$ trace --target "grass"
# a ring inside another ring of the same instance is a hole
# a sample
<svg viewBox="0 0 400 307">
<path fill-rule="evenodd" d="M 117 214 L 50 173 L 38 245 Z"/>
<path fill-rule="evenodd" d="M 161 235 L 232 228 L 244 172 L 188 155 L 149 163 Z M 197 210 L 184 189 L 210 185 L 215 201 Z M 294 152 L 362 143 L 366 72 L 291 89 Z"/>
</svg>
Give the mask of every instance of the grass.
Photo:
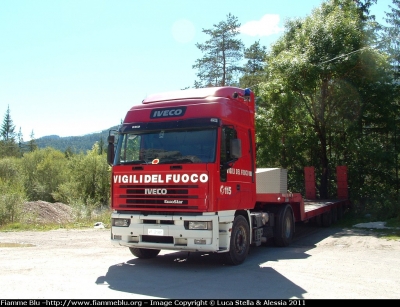
<svg viewBox="0 0 400 307">
<path fill-rule="evenodd" d="M 380 229 L 366 228 L 375 233 L 379 237 L 391 240 L 400 240 L 400 218 L 394 218 L 387 220 L 378 220 L 368 216 L 358 216 L 351 212 L 347 212 L 343 217 L 343 218 L 336 223 L 335 226 L 339 227 L 352 228 L 357 224 L 375 222 L 386 222 L 385 227 L 390 227 L 390 229 Z"/>
<path fill-rule="evenodd" d="M 102 222 L 106 228 L 110 228 L 111 210 L 106 210 L 90 217 L 81 217 L 72 222 L 68 223 L 60 223 L 62 224 L 54 223 L 28 223 L 18 222 L 8 223 L 0 226 L 0 231 L 46 231 L 60 229 L 84 229 L 93 228 L 96 222 Z"/>
</svg>

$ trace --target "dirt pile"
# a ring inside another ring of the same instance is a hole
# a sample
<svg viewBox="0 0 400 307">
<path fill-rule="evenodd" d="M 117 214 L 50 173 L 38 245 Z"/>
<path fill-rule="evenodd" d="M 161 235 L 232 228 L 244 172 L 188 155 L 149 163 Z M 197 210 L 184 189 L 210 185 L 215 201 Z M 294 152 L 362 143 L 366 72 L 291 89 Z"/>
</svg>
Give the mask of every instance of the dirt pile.
<svg viewBox="0 0 400 307">
<path fill-rule="evenodd" d="M 22 215 L 27 223 L 31 223 L 50 224 L 50 223 L 61 224 L 71 222 L 74 220 L 74 211 L 72 207 L 68 205 L 59 202 L 55 203 L 51 203 L 44 201 L 32 201 L 24 203 L 22 210 Z"/>
</svg>

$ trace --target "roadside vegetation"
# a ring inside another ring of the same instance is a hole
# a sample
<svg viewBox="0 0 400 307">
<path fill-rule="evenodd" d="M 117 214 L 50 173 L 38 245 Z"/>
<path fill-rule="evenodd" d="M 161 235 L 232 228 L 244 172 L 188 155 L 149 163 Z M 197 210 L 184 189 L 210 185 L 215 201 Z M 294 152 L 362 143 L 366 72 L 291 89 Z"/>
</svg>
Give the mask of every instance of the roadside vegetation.
<svg viewBox="0 0 400 307">
<path fill-rule="evenodd" d="M 354 226 L 358 224 L 364 224 L 376 222 L 383 222 L 385 227 L 388 228 L 379 229 L 371 227 L 369 228 L 362 228 L 372 233 L 378 237 L 390 240 L 400 240 L 400 220 L 397 218 L 393 218 L 385 220 L 378 220 L 368 214 L 366 215 L 361 215 L 357 214 L 352 210 L 345 213 L 342 219 L 341 219 L 334 225 L 331 227 L 351 228 L 355 228 Z"/>
<path fill-rule="evenodd" d="M 45 231 L 61 229 L 85 229 L 94 228 L 98 223 L 102 223 L 102 226 L 106 229 L 110 229 L 111 210 L 106 208 L 91 216 L 83 216 L 79 218 L 74 219 L 73 221 L 60 223 L 38 223 L 36 222 L 28 223 L 21 221 L 15 222 L 11 222 L 0 226 L 0 231 Z"/>
<path fill-rule="evenodd" d="M 52 148 L 38 149 L 25 153 L 20 157 L 11 156 L 0 159 L 0 228 L 25 229 L 29 228 L 42 229 L 58 227 L 77 227 L 90 225 L 94 221 L 101 221 L 105 224 L 110 224 L 110 168 L 106 160 L 106 155 L 96 142 L 92 149 L 86 153 L 72 154 L 67 152 L 63 153 Z M 61 225 L 47 225 L 34 223 L 36 218 L 23 213 L 25 203 L 30 201 L 43 201 L 52 203 L 59 202 L 70 206 L 74 212 L 73 219 L 70 223 Z"/>
<path fill-rule="evenodd" d="M 347 165 L 347 175 L 352 211 L 341 223 L 352 225 L 363 222 L 386 221 L 388 226 L 398 227 L 400 223 L 400 182 L 399 178 L 400 130 L 400 57 L 399 38 L 400 0 L 394 0 L 387 10 L 387 25 L 383 26 L 369 14 L 369 9 L 376 0 L 325 0 L 306 17 L 287 21 L 283 35 L 269 48 L 260 45 L 259 41 L 246 48 L 239 38 L 240 19 L 229 13 L 224 20 L 203 31 L 210 39 L 195 45 L 204 55 L 195 61 L 192 68 L 198 71 L 193 87 L 236 86 L 252 89 L 257 97 L 256 132 L 257 154 L 257 167 L 280 167 L 288 170 L 288 185 L 291 191 L 304 194 L 304 166 L 315 166 L 317 196 L 323 199 L 336 198 L 336 166 Z M 110 204 L 110 169 L 107 163 L 104 145 L 101 141 L 94 143 L 92 149 L 85 153 L 63 152 L 50 147 L 38 148 L 32 131 L 30 142 L 24 143 L 21 132 L 17 133 L 8 106 L 0 131 L 0 229 L 32 227 L 21 221 L 22 206 L 25 202 L 38 200 L 67 203 L 79 213 L 75 221 L 68 224 L 36 227 L 88 227 L 99 220 L 92 215 L 97 210 L 104 210 L 104 223 L 109 224 L 107 217 Z"/>
</svg>

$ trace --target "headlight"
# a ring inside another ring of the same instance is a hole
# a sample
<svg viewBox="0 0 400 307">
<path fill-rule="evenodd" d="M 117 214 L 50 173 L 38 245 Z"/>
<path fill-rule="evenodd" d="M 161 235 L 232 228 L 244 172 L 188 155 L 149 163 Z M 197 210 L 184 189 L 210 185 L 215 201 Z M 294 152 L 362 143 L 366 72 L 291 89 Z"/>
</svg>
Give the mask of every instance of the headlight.
<svg viewBox="0 0 400 307">
<path fill-rule="evenodd" d="M 130 224 L 130 219 L 117 218 L 113 218 L 112 221 L 112 225 L 118 227 L 128 227 Z"/>
<path fill-rule="evenodd" d="M 212 224 L 211 222 L 201 221 L 189 221 L 189 230 L 211 230 L 212 228 Z"/>
</svg>

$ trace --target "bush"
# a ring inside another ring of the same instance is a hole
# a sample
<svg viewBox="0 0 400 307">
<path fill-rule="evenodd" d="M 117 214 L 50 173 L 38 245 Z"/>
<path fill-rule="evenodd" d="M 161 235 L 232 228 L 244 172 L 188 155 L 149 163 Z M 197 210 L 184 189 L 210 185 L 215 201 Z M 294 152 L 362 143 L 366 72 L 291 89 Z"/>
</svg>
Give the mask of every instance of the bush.
<svg viewBox="0 0 400 307">
<path fill-rule="evenodd" d="M 21 173 L 21 167 L 20 169 L 19 159 L 12 157 L 0 159 L 0 225 L 7 223 L 16 221 L 19 217 L 21 210 L 23 204 L 26 199 L 23 184 L 23 177 Z"/>
<path fill-rule="evenodd" d="M 21 212 L 22 207 L 25 201 L 25 196 L 22 184 L 8 180 L 4 180 L 0 178 L 0 225 L 16 221 L 18 220 Z"/>
</svg>

